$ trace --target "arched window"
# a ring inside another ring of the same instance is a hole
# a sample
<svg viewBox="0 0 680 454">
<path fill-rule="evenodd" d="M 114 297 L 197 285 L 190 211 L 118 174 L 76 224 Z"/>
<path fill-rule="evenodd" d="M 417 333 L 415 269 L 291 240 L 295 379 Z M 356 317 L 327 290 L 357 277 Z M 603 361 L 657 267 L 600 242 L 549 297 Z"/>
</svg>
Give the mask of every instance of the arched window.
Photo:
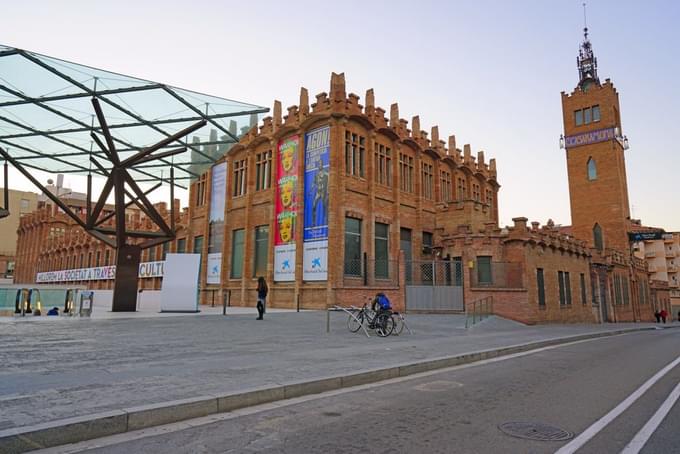
<svg viewBox="0 0 680 454">
<path fill-rule="evenodd" d="M 595 248 L 599 250 L 603 250 L 603 234 L 602 229 L 597 222 L 593 228 L 593 235 Z"/>
<path fill-rule="evenodd" d="M 591 180 L 596 180 L 597 178 L 597 170 L 595 160 L 591 157 L 590 157 L 587 163 L 587 169 L 588 179 Z"/>
</svg>

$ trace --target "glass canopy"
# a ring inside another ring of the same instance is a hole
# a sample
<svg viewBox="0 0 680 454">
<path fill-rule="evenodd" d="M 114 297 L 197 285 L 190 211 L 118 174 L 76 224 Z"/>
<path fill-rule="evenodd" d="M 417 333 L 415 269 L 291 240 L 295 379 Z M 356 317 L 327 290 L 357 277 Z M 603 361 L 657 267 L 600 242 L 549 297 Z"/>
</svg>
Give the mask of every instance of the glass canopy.
<svg viewBox="0 0 680 454">
<path fill-rule="evenodd" d="M 227 152 L 230 147 L 259 120 L 259 115 L 268 111 L 265 107 L 212 96 L 85 66 L 19 49 L 0 45 L 0 146 L 24 166 L 53 173 L 104 174 L 90 163 L 90 156 L 94 157 L 108 169 L 112 166 L 89 134 L 94 130 L 103 140 L 91 99 L 97 97 L 122 160 L 202 120 L 208 123 L 183 139 L 168 144 L 156 153 L 187 146 L 187 151 L 170 157 L 135 166 L 130 175 L 138 182 L 169 182 L 170 166 L 174 167 L 175 183 L 181 187 L 187 187 L 190 180 L 196 177 Z"/>
</svg>

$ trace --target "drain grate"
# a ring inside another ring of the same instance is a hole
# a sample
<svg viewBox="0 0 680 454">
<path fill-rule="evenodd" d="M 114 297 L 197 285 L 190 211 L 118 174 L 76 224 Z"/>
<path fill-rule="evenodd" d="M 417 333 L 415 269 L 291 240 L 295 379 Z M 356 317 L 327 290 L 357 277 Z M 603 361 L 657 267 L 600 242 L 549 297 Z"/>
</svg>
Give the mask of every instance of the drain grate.
<svg viewBox="0 0 680 454">
<path fill-rule="evenodd" d="M 532 422 L 508 422 L 499 425 L 498 428 L 503 432 L 508 435 L 519 438 L 526 439 L 544 441 L 564 441 L 573 438 L 573 433 L 556 427 L 545 424 Z"/>
</svg>

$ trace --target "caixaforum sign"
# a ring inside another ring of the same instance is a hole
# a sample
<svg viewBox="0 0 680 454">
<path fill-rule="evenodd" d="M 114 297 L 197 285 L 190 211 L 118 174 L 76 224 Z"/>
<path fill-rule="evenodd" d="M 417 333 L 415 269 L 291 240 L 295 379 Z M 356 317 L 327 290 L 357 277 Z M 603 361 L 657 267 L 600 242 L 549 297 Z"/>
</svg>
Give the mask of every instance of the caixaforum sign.
<svg viewBox="0 0 680 454">
<path fill-rule="evenodd" d="M 44 272 L 37 273 L 36 278 L 36 283 L 70 282 L 77 281 L 102 280 L 110 280 L 115 278 L 116 266 L 105 266 L 98 267 L 75 269 Z M 139 267 L 139 278 L 163 277 L 163 271 L 164 261 L 142 262 Z"/>
</svg>

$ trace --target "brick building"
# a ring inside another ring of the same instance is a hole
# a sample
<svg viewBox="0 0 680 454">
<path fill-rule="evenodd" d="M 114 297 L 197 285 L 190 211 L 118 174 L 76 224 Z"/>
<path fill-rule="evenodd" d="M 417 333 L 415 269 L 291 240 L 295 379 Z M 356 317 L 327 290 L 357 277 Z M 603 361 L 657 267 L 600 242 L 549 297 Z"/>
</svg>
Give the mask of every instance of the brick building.
<svg viewBox="0 0 680 454">
<path fill-rule="evenodd" d="M 429 133 L 422 130 L 418 116 L 412 118 L 410 130 L 406 120 L 400 118 L 397 103 L 391 106 L 388 119 L 385 110 L 375 105 L 373 90 L 366 91 L 365 105 L 360 105 L 358 95 L 346 92 L 344 74 L 332 74 L 330 93 L 320 93 L 310 106 L 307 89 L 301 89 L 299 105 L 289 107 L 284 117 L 279 101 L 275 103 L 272 117 L 266 117 L 260 127 L 251 129 L 210 172 L 191 186 L 188 230 L 191 243 L 202 245 L 203 259 L 201 287 L 230 291 L 231 304 L 254 305 L 256 277 L 263 274 L 270 283 L 272 304 L 284 307 L 322 308 L 337 303 L 357 303 L 364 296 L 380 290 L 389 292 L 398 305 L 403 301 L 403 286 L 399 284 L 399 266 L 415 260 L 430 258 L 445 233 L 455 231 L 461 223 L 480 230 L 488 223 L 498 224 L 496 167 L 493 159 L 487 162 L 482 151 L 473 156 L 469 144 L 457 149 L 454 135 L 442 142 L 436 125 Z M 222 219 L 215 230 L 209 201 L 214 202 L 213 181 L 219 181 L 224 207 Z M 226 172 L 226 176 L 215 178 L 215 172 Z M 211 270 L 218 270 L 219 274 L 210 276 Z"/>
</svg>

